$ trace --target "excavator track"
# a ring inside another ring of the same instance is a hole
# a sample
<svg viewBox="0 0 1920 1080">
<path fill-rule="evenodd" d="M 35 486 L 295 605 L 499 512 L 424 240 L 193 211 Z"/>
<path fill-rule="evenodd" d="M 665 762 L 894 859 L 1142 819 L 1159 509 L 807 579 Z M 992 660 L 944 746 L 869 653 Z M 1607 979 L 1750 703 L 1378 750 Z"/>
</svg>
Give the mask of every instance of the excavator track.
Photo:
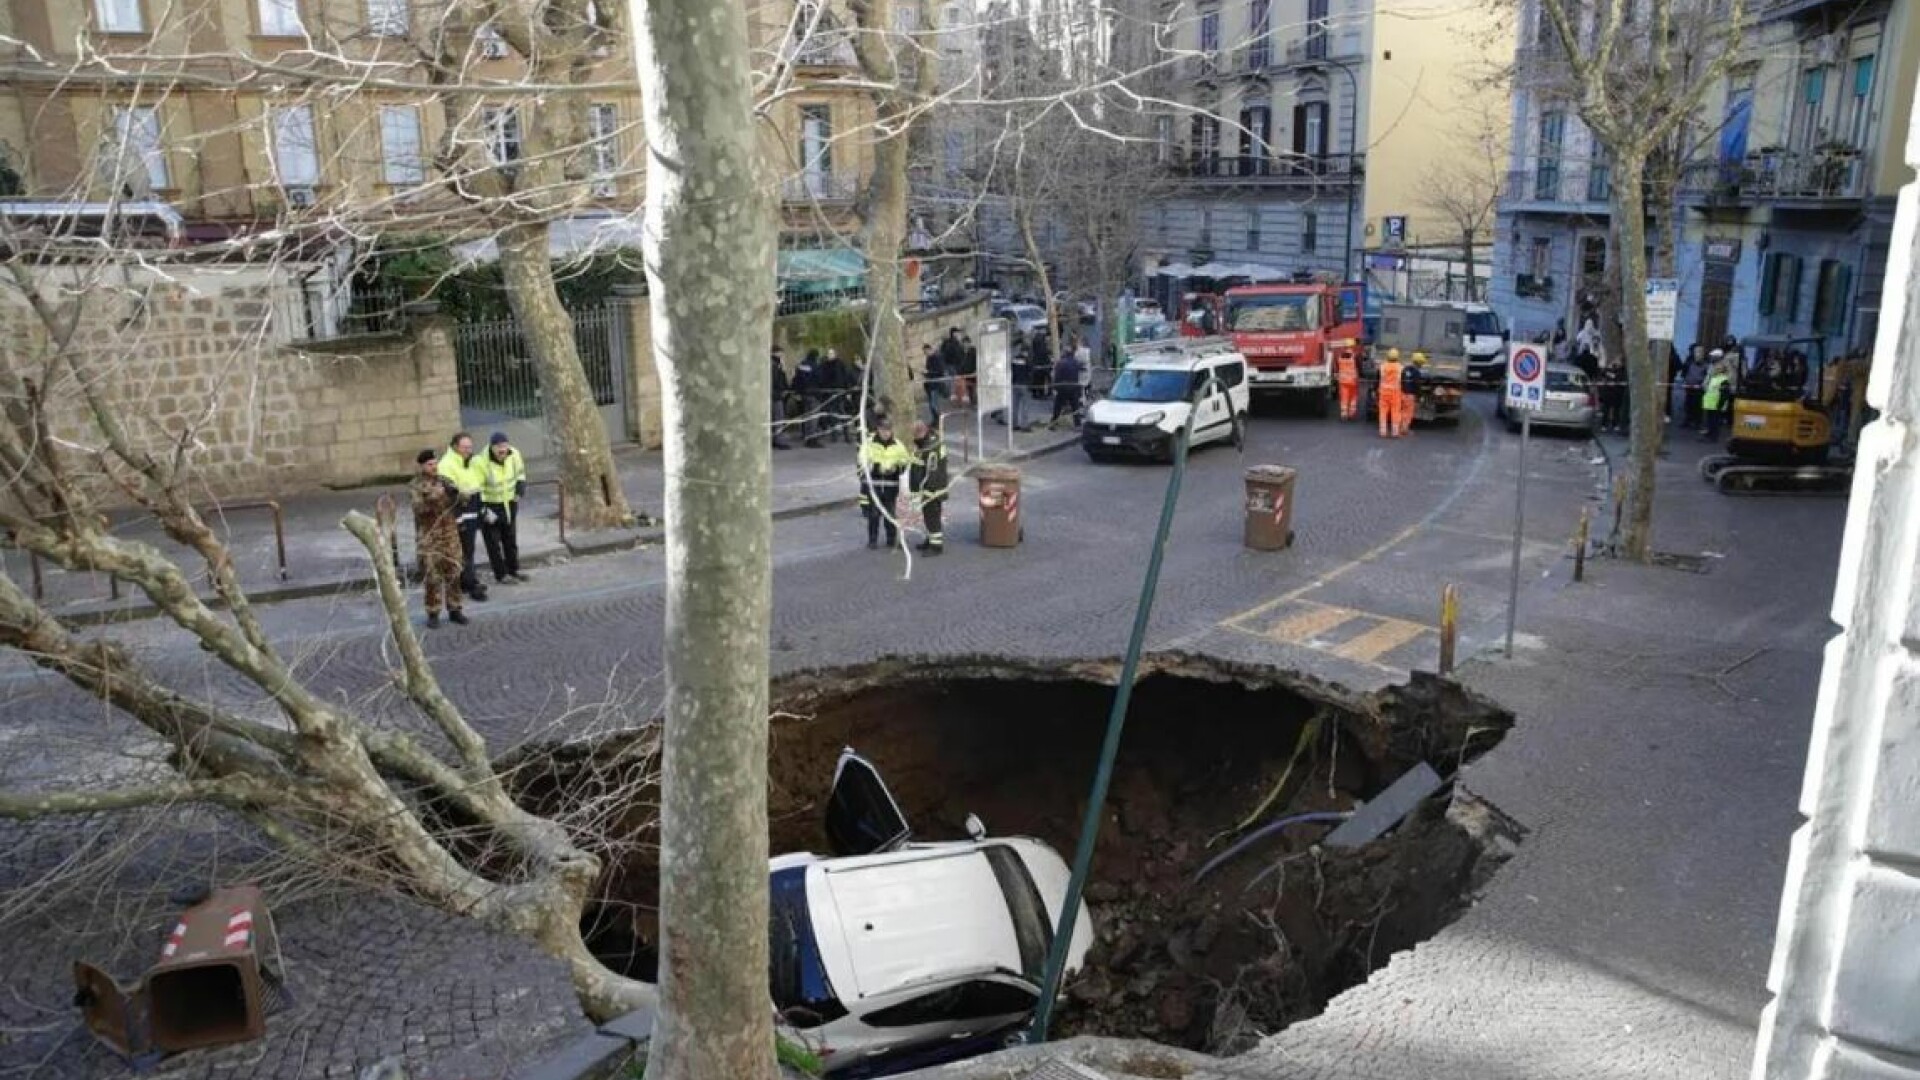
<svg viewBox="0 0 1920 1080">
<path fill-rule="evenodd" d="M 1851 489 L 1852 467 L 1840 465 L 1812 466 L 1777 466 L 1725 463 L 1708 472 L 1707 461 L 1702 461 L 1702 474 L 1723 494 L 1746 497 L 1761 496 L 1844 495 Z"/>
</svg>

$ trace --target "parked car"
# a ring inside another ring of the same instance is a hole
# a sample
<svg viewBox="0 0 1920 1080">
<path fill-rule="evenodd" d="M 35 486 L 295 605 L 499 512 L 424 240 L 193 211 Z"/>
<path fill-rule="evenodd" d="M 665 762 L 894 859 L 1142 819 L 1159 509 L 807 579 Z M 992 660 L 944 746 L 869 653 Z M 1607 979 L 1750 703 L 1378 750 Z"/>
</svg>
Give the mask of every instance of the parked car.
<svg viewBox="0 0 1920 1080">
<path fill-rule="evenodd" d="M 1023 335 L 1031 334 L 1034 329 L 1045 327 L 1047 321 L 1046 308 L 1036 304 L 1016 303 L 1008 306 L 1002 317 L 1012 320 L 1016 329 Z"/>
<path fill-rule="evenodd" d="M 1133 302 L 1133 336 L 1139 340 L 1153 340 L 1170 332 L 1170 326 L 1160 303 L 1154 299 L 1136 298 Z"/>
<path fill-rule="evenodd" d="M 1547 366 L 1542 407 L 1534 412 L 1532 423 L 1534 427 L 1581 431 L 1590 434 L 1596 430 L 1598 419 L 1598 405 L 1596 392 L 1584 373 L 1574 365 L 1550 362 Z M 1495 411 L 1510 431 L 1518 431 L 1522 421 L 1517 411 L 1506 409 L 1504 390 Z"/>
<path fill-rule="evenodd" d="M 1126 364 L 1106 396 L 1092 405 L 1082 426 L 1082 447 L 1094 462 L 1125 456 L 1171 460 L 1177 436 L 1195 409 L 1199 409 L 1191 446 L 1223 440 L 1242 445 L 1250 401 L 1246 360 L 1231 344 L 1219 339 L 1174 338 L 1129 346 Z"/>
<path fill-rule="evenodd" d="M 1044 971 L 1067 892 L 1069 869 L 1058 852 L 1030 837 L 989 838 L 976 817 L 968 816 L 968 841 L 913 843 L 907 821 L 873 765 L 849 749 L 840 755 L 827 812 L 827 835 L 836 858 L 803 853 L 778 856 L 771 863 L 770 969 L 772 996 L 782 1031 L 820 1057 L 829 1076 L 844 1077 L 930 1066 L 998 1048 L 1028 1022 L 1039 1000 Z M 1067 956 L 1068 973 L 1080 969 L 1095 933 L 1083 903 Z"/>
</svg>

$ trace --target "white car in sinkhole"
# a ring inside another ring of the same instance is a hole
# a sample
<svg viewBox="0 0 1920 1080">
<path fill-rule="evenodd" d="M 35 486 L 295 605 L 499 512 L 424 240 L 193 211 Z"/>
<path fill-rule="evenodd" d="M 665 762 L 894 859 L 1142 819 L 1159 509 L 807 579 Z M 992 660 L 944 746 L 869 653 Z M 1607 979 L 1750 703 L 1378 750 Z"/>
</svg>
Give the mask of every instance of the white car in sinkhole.
<svg viewBox="0 0 1920 1080">
<path fill-rule="evenodd" d="M 997 1049 L 1026 1024 L 1034 1011 L 1068 887 L 1069 869 L 1058 853 L 1038 839 L 987 837 L 977 818 L 968 816 L 969 841 L 916 843 L 898 805 L 871 763 L 847 749 L 838 762 L 827 812 L 827 836 L 835 856 L 793 853 L 771 859 L 770 984 L 781 1032 L 820 1057 L 828 1075 L 843 1078 L 920 1068 Z M 1067 973 L 1080 969 L 1095 933 L 1083 902 L 1067 955 Z"/>
</svg>

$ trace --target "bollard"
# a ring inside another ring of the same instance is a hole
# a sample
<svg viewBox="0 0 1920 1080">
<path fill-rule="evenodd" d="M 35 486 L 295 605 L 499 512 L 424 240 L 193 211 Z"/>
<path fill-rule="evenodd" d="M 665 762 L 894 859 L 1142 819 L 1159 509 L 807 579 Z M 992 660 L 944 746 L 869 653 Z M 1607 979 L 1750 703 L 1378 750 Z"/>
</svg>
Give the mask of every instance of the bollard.
<svg viewBox="0 0 1920 1080">
<path fill-rule="evenodd" d="M 1457 585 L 1450 583 L 1443 587 L 1441 602 L 1441 618 L 1439 674 L 1443 676 L 1450 675 L 1454 667 L 1456 654 L 1458 611 L 1458 598 Z"/>
<path fill-rule="evenodd" d="M 1583 507 L 1578 527 L 1576 539 L 1575 564 L 1573 579 L 1576 583 L 1584 581 L 1584 572 L 1587 550 L 1589 545 L 1591 513 L 1589 508 Z"/>
</svg>

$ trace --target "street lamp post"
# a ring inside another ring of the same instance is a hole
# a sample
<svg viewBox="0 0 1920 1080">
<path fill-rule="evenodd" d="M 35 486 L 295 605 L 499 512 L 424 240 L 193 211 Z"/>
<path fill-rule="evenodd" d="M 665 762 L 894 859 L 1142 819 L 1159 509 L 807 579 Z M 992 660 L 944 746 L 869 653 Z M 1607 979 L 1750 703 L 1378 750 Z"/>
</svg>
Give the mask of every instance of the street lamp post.
<svg viewBox="0 0 1920 1080">
<path fill-rule="evenodd" d="M 1343 229 L 1346 234 L 1343 257 L 1343 282 L 1353 280 L 1352 216 L 1354 209 L 1355 191 L 1354 172 L 1357 149 L 1358 105 L 1357 78 L 1349 64 L 1325 59 L 1304 69 L 1311 71 L 1322 71 L 1328 67 L 1337 68 L 1345 74 L 1350 88 L 1350 119 L 1347 145 L 1346 202 Z"/>
</svg>

